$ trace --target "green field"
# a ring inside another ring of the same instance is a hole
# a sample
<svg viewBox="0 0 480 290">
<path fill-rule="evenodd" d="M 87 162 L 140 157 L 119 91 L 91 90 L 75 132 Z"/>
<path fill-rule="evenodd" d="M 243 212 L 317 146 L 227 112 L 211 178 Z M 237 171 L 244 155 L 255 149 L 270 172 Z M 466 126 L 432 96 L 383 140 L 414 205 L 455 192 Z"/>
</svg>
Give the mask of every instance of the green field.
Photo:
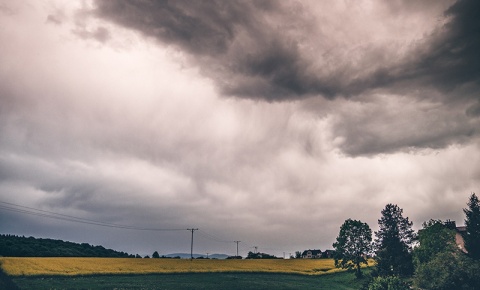
<svg viewBox="0 0 480 290">
<path fill-rule="evenodd" d="M 346 272 L 316 276 L 312 276 L 289 274 L 253 273 L 200 273 L 178 274 L 130 275 L 107 275 L 68 277 L 63 276 L 47 277 L 15 277 L 11 280 L 21 289 L 166 289 L 269 289 L 360 289 L 364 280 L 357 281 L 352 273 L 347 273 Z"/>
<path fill-rule="evenodd" d="M 352 273 L 348 273 L 334 268 L 333 261 L 328 259 L 318 260 L 189 260 L 163 259 L 133 259 L 111 258 L 0 258 L 1 269 L 5 274 L 0 279 L 0 289 L 178 289 L 359 289 L 365 281 L 357 281 Z"/>
</svg>

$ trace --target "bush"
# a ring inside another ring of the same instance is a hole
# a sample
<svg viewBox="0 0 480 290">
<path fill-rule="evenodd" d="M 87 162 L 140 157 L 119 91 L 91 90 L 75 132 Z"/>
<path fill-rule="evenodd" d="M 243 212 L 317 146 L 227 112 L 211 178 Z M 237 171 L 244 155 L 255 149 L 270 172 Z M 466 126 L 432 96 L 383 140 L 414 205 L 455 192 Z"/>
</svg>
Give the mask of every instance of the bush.
<svg viewBox="0 0 480 290">
<path fill-rule="evenodd" d="M 375 277 L 372 281 L 368 286 L 368 290 L 406 290 L 410 289 L 409 285 L 397 276 L 378 276 L 380 277 Z"/>
<path fill-rule="evenodd" d="M 478 274 L 480 270 L 480 263 L 469 258 L 461 254 L 442 253 L 438 255 L 428 263 L 425 263 L 418 266 L 414 278 L 414 284 L 419 288 L 427 290 L 432 289 L 439 290 L 462 289 L 472 289 L 470 290 L 480 289 L 480 277 Z"/>
</svg>

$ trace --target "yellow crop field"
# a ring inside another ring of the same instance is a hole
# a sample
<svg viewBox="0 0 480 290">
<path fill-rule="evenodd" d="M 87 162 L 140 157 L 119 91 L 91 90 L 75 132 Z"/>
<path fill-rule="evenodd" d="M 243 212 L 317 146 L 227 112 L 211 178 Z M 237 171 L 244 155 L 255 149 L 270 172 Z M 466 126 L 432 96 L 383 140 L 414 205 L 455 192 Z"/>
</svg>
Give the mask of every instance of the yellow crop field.
<svg viewBox="0 0 480 290">
<path fill-rule="evenodd" d="M 69 276 L 82 275 L 111 274 L 144 274 L 167 273 L 191 273 L 214 272 L 257 272 L 290 273 L 309 275 L 317 275 L 342 271 L 335 268 L 333 259 L 322 259 L 316 260 L 296 259 L 254 260 L 196 260 L 174 259 L 146 259 L 124 258 L 0 258 L 0 265 L 7 274 L 13 276 L 61 275 Z"/>
</svg>

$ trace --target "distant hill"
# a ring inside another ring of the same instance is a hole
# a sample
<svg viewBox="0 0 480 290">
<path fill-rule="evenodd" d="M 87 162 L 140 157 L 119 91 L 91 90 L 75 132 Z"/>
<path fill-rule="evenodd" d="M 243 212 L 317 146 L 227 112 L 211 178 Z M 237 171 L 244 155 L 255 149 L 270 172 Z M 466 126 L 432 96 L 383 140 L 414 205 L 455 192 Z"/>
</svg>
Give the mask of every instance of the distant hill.
<svg viewBox="0 0 480 290">
<path fill-rule="evenodd" d="M 119 252 L 111 249 L 107 249 L 101 246 L 95 246 L 85 243 L 80 244 L 61 240 L 48 239 L 10 235 L 0 235 L 0 256 L 9 257 L 135 257 L 124 252 Z"/>
<path fill-rule="evenodd" d="M 166 257 L 172 258 L 179 257 L 183 259 L 189 259 L 191 258 L 191 254 L 189 253 L 175 253 L 166 255 L 164 256 Z M 215 259 L 225 259 L 229 256 L 225 254 L 211 254 L 209 255 L 208 256 L 208 258 Z M 207 255 L 199 254 L 193 254 L 193 258 L 207 258 L 207 256 Z"/>
</svg>

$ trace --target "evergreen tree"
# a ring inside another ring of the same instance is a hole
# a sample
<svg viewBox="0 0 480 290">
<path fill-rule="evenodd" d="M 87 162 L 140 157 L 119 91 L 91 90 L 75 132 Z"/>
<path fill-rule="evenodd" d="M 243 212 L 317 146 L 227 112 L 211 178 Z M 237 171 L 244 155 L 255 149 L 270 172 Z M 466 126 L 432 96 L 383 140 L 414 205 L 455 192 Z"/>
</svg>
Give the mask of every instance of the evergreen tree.
<svg viewBox="0 0 480 290">
<path fill-rule="evenodd" d="M 415 237 L 415 234 L 412 228 L 412 222 L 402 216 L 403 210 L 396 205 L 391 204 L 387 204 L 384 210 L 382 210 L 382 217 L 378 220 L 379 226 L 379 231 L 374 233 L 376 234 L 375 244 L 376 254 L 375 259 L 377 263 L 377 271 L 380 276 L 387 276 L 392 275 L 407 276 L 413 274 L 412 251 L 412 244 Z"/>
<path fill-rule="evenodd" d="M 343 224 L 340 229 L 339 235 L 336 239 L 336 241 L 333 245 L 335 252 L 334 258 L 335 262 L 335 267 L 340 268 L 348 269 L 350 270 L 355 269 L 355 274 L 357 278 L 362 278 L 361 268 L 361 264 L 368 264 L 367 259 L 367 255 L 370 254 L 372 245 L 372 232 L 368 224 L 360 221 L 348 219 Z"/>
<path fill-rule="evenodd" d="M 160 258 L 159 254 L 156 250 L 152 255 L 152 258 Z"/>
<path fill-rule="evenodd" d="M 476 260 L 480 260 L 480 203 L 478 198 L 475 193 L 472 193 L 467 204 L 468 208 L 463 210 L 466 216 L 465 222 L 466 228 L 466 232 L 464 236 L 465 245 L 465 249 L 467 250 L 470 257 Z"/>
</svg>

